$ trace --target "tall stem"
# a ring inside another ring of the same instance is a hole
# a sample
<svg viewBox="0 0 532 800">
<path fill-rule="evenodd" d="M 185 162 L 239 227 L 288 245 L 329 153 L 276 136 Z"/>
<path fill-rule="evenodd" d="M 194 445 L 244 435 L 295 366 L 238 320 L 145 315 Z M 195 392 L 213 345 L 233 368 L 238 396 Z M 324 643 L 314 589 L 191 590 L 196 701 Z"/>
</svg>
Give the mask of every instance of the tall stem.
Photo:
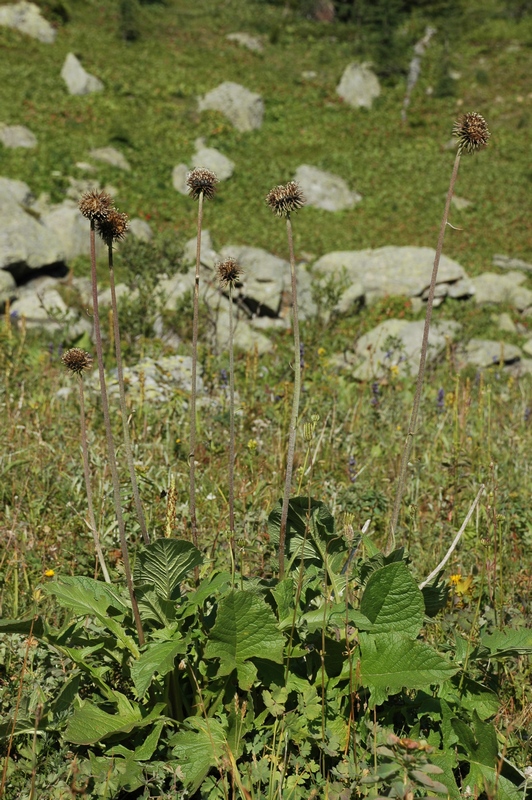
<svg viewBox="0 0 532 800">
<path fill-rule="evenodd" d="M 201 238 L 204 194 L 202 190 L 199 195 L 198 202 L 197 242 L 196 253 L 196 264 L 193 297 L 193 318 L 191 390 L 190 401 L 190 443 L 189 462 L 190 484 L 190 519 L 193 544 L 198 548 L 198 538 L 196 512 L 195 467 L 196 432 L 196 392 L 198 337 L 199 317 L 199 290 L 200 272 Z"/>
<path fill-rule="evenodd" d="M 292 298 L 292 321 L 294 340 L 294 388 L 287 454 L 285 484 L 281 515 L 279 549 L 279 577 L 283 580 L 285 567 L 285 544 L 289 501 L 290 497 L 293 466 L 295 450 L 297 424 L 298 418 L 301 387 L 301 360 L 297 294 L 297 287 L 292 229 L 290 215 L 288 213 L 286 219 L 290 261 Z"/>
<path fill-rule="evenodd" d="M 89 522 L 94 542 L 95 549 L 105 582 L 111 583 L 101 546 L 94 513 L 89 462 L 87 432 L 85 411 L 83 379 L 78 375 L 80 399 L 81 437 L 84 474 L 86 487 L 87 499 Z"/>
<path fill-rule="evenodd" d="M 108 242 L 108 257 L 112 306 L 115 347 L 119 393 L 125 451 L 130 477 L 136 512 L 144 542 L 147 546 L 150 542 L 146 526 L 144 511 L 142 505 L 136 476 L 128 424 L 128 418 L 126 405 L 122 359 L 121 355 L 120 336 L 114 273 L 112 242 Z"/>
<path fill-rule="evenodd" d="M 235 419 L 234 408 L 235 404 L 234 355 L 234 326 L 233 303 L 233 288 L 231 283 L 229 286 L 229 380 L 230 402 L 230 430 L 229 453 L 229 510 L 231 542 L 231 549 L 235 554 L 235 525 L 234 502 L 234 478 L 235 456 Z"/>
<path fill-rule="evenodd" d="M 90 229 L 90 249 L 94 328 L 100 383 L 100 388 L 109 462 L 112 479 L 115 511 L 117 520 L 126 581 L 131 601 L 132 609 L 140 645 L 142 646 L 145 640 L 137 602 L 135 597 L 125 532 L 125 528 L 121 506 L 120 487 L 115 450 L 111 427 L 103 357 L 103 351 L 99 315 L 95 244 L 95 227 L 94 220 L 91 220 Z"/>
<path fill-rule="evenodd" d="M 460 152 L 458 152 L 455 159 L 439 234 L 429 290 L 418 372 L 415 392 L 409 426 L 403 449 L 389 533 L 386 545 L 386 554 L 395 548 L 395 537 L 406 480 L 407 470 L 413 442 L 413 438 L 416 432 L 424 379 L 430 326 L 437 276 L 452 197 L 460 163 Z"/>
</svg>

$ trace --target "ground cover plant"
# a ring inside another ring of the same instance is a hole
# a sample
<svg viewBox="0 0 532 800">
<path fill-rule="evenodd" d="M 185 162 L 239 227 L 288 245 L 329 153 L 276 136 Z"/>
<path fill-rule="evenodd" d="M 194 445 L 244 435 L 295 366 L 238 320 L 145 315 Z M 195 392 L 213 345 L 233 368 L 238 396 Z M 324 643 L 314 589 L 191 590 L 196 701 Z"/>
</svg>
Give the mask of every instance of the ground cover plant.
<svg viewBox="0 0 532 800">
<path fill-rule="evenodd" d="M 531 544 L 528 475 L 530 387 L 526 379 L 516 381 L 499 366 L 485 374 L 457 370 L 450 347 L 442 363 L 430 369 L 422 403 L 422 424 L 416 426 L 394 546 L 387 546 L 401 460 L 414 394 L 413 376 L 393 371 L 382 382 L 358 386 L 339 374 L 330 355 L 349 346 L 355 326 L 360 333 L 388 316 L 415 317 L 408 300 L 391 298 L 354 317 L 303 323 L 300 348 L 289 331 L 278 334 L 273 357 L 236 353 L 229 383 L 230 353 L 216 353 L 198 336 L 197 355 L 211 403 L 191 416 L 189 394 L 159 406 L 127 397 L 131 445 L 150 543 L 146 543 L 131 484 L 119 405 L 110 406 L 111 449 L 105 444 L 103 396 L 89 384 L 89 357 L 69 342 L 53 341 L 51 350 L 4 316 L 1 355 L 4 411 L 2 478 L 3 537 L 2 637 L 3 791 L 6 797 L 333 797 L 526 797 L 530 772 L 530 577 L 526 557 Z M 57 388 L 86 383 L 86 435 L 95 510 L 86 522 L 87 488 L 79 452 L 80 420 L 77 394 L 57 395 Z M 294 366 L 302 372 L 291 496 L 282 502 L 294 408 Z M 276 174 L 257 199 L 273 220 L 267 223 L 280 255 L 287 249 L 282 225 L 263 201 L 271 186 L 284 211 L 287 198 Z M 469 305 L 450 310 L 465 318 L 469 336 L 490 326 L 490 315 Z M 165 347 L 148 335 L 128 339 L 127 358 Z M 113 347 L 127 331 L 110 334 L 103 323 L 101 364 L 114 366 Z M 491 149 L 465 161 L 463 175 L 472 169 L 482 197 L 481 163 L 493 158 Z M 427 584 L 426 579 L 443 558 L 472 508 L 459 548 Z M 294 221 L 296 247 L 305 248 L 306 215 L 311 209 L 301 209 Z M 221 189 L 204 210 L 211 231 L 224 204 Z M 93 535 L 97 530 L 111 579 L 108 583 L 95 558 Z M 117 453 L 118 493 L 109 469 L 109 450 Z M 196 543 L 190 511 L 192 493 L 197 497 Z M 424 225 L 436 231 L 445 198 L 441 198 L 436 216 Z M 227 448 L 227 428 L 234 428 L 236 448 Z M 496 224 L 482 232 L 499 244 Z M 516 228 L 516 239 L 524 249 L 527 234 Z M 118 507 L 128 540 L 115 524 Z M 108 219 L 110 199 L 104 198 L 103 221 Z M 451 132 L 454 115 L 439 123 Z M 197 463 L 191 481 L 189 452 Z M 198 208 L 189 197 L 190 218 Z"/>
</svg>

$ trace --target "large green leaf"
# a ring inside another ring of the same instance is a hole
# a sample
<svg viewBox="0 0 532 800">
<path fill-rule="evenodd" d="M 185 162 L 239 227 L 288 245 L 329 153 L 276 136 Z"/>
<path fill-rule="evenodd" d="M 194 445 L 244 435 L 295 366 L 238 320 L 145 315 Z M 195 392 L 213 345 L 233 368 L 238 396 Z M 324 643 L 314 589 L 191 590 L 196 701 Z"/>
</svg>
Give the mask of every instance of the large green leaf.
<svg viewBox="0 0 532 800">
<path fill-rule="evenodd" d="M 143 697 L 145 693 L 152 681 L 156 673 L 163 676 L 173 669 L 175 658 L 177 654 L 182 654 L 186 652 L 186 644 L 184 640 L 180 639 L 173 639 L 173 640 L 154 643 L 149 644 L 147 648 L 137 660 L 131 665 L 131 675 L 139 697 Z"/>
<path fill-rule="evenodd" d="M 532 653 L 532 629 L 526 628 L 520 629 L 507 629 L 489 634 L 483 634 L 481 637 L 481 644 L 489 649 L 491 658 L 509 657 L 519 655 L 526 655 Z"/>
<path fill-rule="evenodd" d="M 140 553 L 135 566 L 134 575 L 134 581 L 137 586 L 151 586 L 162 599 L 174 601 L 180 596 L 180 584 L 193 569 L 202 563 L 203 557 L 199 550 L 189 541 L 162 538 L 153 542 Z"/>
<path fill-rule="evenodd" d="M 322 502 L 304 497 L 295 497 L 290 500 L 288 510 L 286 537 L 286 545 L 289 555 L 308 560 L 316 560 L 321 563 L 325 560 L 326 552 L 332 552 L 346 548 L 340 537 L 336 536 L 334 519 L 326 505 Z M 268 533 L 273 543 L 277 545 L 279 541 L 282 505 L 279 501 L 270 514 L 268 520 Z"/>
<path fill-rule="evenodd" d="M 108 609 L 112 608 L 124 616 L 130 612 L 122 597 L 120 591 L 110 585 L 85 576 L 62 576 L 61 578 L 46 586 L 45 589 L 49 594 L 53 594 L 61 605 L 72 610 L 77 614 L 96 617 L 104 627 L 112 633 L 120 643 L 124 646 L 136 657 L 140 656 L 140 651 L 132 637 L 127 634 L 122 623 L 108 613 Z"/>
<path fill-rule="evenodd" d="M 516 800 L 523 797 L 522 791 L 508 779 L 499 774 L 499 761 L 497 735 L 494 726 L 487 722 L 483 722 L 474 711 L 473 716 L 473 729 L 460 719 L 455 718 L 452 722 L 453 727 L 459 738 L 459 748 L 465 756 L 469 767 L 469 772 L 463 780 L 462 792 L 467 792 L 475 798 L 488 789 L 488 795 L 492 797 L 495 786 L 497 787 L 496 797 L 500 800 Z"/>
<path fill-rule="evenodd" d="M 247 663 L 249 659 L 256 657 L 282 663 L 283 656 L 284 638 L 277 626 L 277 622 L 273 612 L 263 599 L 249 592 L 243 591 L 232 591 L 221 600 L 218 610 L 215 624 L 210 632 L 204 655 L 205 659 L 220 658 L 219 675 L 229 675 L 236 667 L 241 688 L 249 689 L 255 677 L 255 671 L 251 664 Z"/>
<path fill-rule="evenodd" d="M 75 744 L 84 745 L 90 745 L 116 734 L 126 734 L 137 728 L 143 727 L 150 724 L 160 716 L 166 704 L 160 703 L 155 706 L 147 716 L 143 717 L 140 705 L 132 703 L 122 696 L 115 713 L 108 713 L 90 701 L 84 701 L 75 711 L 69 722 L 64 735 L 66 740 Z"/>
<path fill-rule="evenodd" d="M 220 722 L 214 719 L 194 718 L 188 718 L 185 723 L 188 729 L 181 730 L 168 742 L 174 746 L 173 753 L 182 772 L 184 781 L 191 795 L 197 790 L 205 778 L 210 768 L 219 765 L 226 749 L 226 738 L 224 728 Z"/>
<path fill-rule="evenodd" d="M 422 626 L 424 618 L 424 602 L 422 594 L 404 562 L 395 562 L 374 571 L 368 579 L 361 601 L 360 612 L 372 622 L 371 631 L 375 633 L 400 632 L 408 635 L 413 638 L 417 636 Z"/>
<path fill-rule="evenodd" d="M 457 669 L 441 655 L 424 642 L 413 640 L 407 635 L 400 633 L 392 633 L 374 634 L 360 633 L 361 660 L 360 665 L 360 683 L 371 690 L 371 707 L 383 703 L 389 695 L 396 694 L 405 688 L 414 689 L 426 689 L 432 685 L 442 683 L 456 673 Z"/>
</svg>

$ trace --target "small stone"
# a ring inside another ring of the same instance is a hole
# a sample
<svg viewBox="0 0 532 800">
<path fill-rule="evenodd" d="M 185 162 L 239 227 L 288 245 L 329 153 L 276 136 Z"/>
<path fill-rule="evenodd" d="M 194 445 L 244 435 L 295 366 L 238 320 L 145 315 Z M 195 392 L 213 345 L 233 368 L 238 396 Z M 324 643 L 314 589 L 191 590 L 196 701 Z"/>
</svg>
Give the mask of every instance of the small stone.
<svg viewBox="0 0 532 800">
<path fill-rule="evenodd" d="M 96 77 L 85 71 L 85 70 L 77 58 L 73 53 L 69 53 L 66 58 L 61 71 L 61 75 L 67 86 L 68 90 L 71 95 L 83 95 L 99 91 L 101 91 L 104 87 L 103 83 Z"/>
<path fill-rule="evenodd" d="M 349 105 L 356 108 L 364 107 L 368 109 L 372 107 L 373 102 L 380 94 L 380 87 L 379 82 L 376 76 L 372 71 L 367 63 L 351 63 L 345 69 L 340 82 L 336 90 L 338 95 Z"/>
<path fill-rule="evenodd" d="M 335 211 L 352 208 L 362 200 L 362 196 L 350 190 L 347 184 L 341 177 L 309 165 L 301 165 L 297 169 L 293 180 L 298 183 L 306 200 L 305 205 L 319 208 L 329 211 Z"/>
<path fill-rule="evenodd" d="M 26 126 L 18 125 L 10 126 L 4 125 L 0 127 L 0 141 L 6 148 L 25 148 L 30 149 L 36 147 L 37 143 L 37 140 L 35 136 Z"/>
<path fill-rule="evenodd" d="M 99 161 L 126 171 L 130 171 L 131 167 L 125 157 L 117 150 L 113 147 L 109 146 L 91 150 L 89 154 L 91 158 L 93 158 Z"/>
<path fill-rule="evenodd" d="M 213 110 L 218 111 L 225 115 L 238 131 L 247 132 L 261 127 L 264 113 L 264 103 L 260 95 L 251 91 L 237 83 L 226 81 L 198 100 L 198 111 Z"/>
<path fill-rule="evenodd" d="M 262 52 L 264 48 L 262 42 L 259 38 L 244 32 L 237 32 L 226 35 L 227 41 L 232 41 L 254 52 Z"/>
</svg>

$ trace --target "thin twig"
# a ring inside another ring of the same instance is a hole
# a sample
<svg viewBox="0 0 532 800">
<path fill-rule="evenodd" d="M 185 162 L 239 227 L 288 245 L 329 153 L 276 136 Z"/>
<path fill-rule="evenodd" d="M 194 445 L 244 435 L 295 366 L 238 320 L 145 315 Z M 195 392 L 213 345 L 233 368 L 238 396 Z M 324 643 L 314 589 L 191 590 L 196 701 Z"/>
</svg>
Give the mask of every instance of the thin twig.
<svg viewBox="0 0 532 800">
<path fill-rule="evenodd" d="M 458 544 L 459 541 L 464 532 L 467 525 L 476 507 L 485 488 L 485 484 L 482 484 L 468 512 L 460 529 L 456 535 L 449 549 L 443 559 L 424 581 L 419 584 L 419 590 L 423 589 L 440 571 L 445 565 Z"/>
</svg>

